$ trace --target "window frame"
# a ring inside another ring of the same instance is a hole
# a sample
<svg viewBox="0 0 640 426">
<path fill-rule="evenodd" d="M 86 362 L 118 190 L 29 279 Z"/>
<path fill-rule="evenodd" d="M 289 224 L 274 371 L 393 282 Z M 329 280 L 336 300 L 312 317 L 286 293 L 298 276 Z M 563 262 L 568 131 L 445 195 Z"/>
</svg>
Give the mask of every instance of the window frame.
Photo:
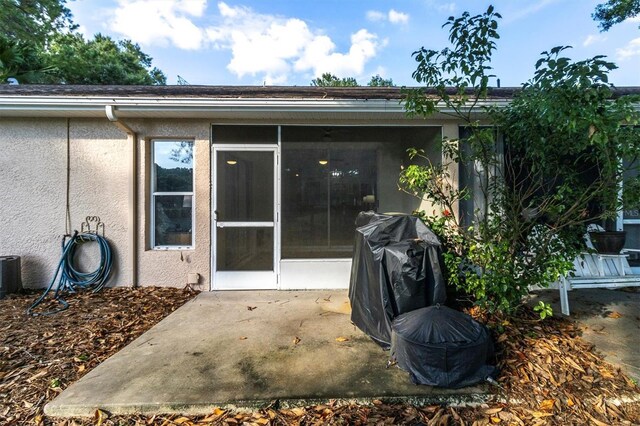
<svg viewBox="0 0 640 426">
<path fill-rule="evenodd" d="M 151 149 L 150 150 L 150 163 L 151 168 L 150 175 L 151 180 L 150 185 L 150 245 L 152 250 L 160 251 L 183 250 L 195 250 L 195 223 L 196 201 L 195 192 L 196 162 L 195 139 L 185 138 L 168 138 L 166 139 L 156 138 L 150 140 Z M 192 191 L 180 191 L 168 192 L 156 191 L 157 180 L 155 164 L 156 143 L 169 143 L 171 142 L 178 143 L 183 142 L 187 142 L 191 143 L 193 147 L 192 166 Z M 192 201 L 191 212 L 191 243 L 188 245 L 156 245 L 156 196 L 191 196 Z"/>
</svg>

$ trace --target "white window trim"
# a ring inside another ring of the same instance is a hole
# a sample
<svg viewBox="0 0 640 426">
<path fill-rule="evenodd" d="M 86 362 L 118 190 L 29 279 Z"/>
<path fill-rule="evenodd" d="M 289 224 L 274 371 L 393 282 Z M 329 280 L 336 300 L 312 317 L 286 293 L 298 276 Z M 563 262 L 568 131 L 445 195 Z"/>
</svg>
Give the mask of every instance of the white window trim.
<svg viewBox="0 0 640 426">
<path fill-rule="evenodd" d="M 195 139 L 151 139 L 151 177 L 150 208 L 151 223 L 150 224 L 151 230 L 150 234 L 151 250 L 161 251 L 182 250 L 195 250 L 195 233 L 196 205 L 195 186 L 196 164 Z M 160 143 L 175 142 L 190 142 L 193 144 L 192 171 L 192 191 L 164 192 L 156 192 L 155 149 L 156 142 Z M 156 224 L 155 209 L 156 196 L 161 196 L 164 195 L 190 195 L 192 198 L 192 212 L 191 245 L 156 245 L 155 241 L 156 235 Z"/>
</svg>

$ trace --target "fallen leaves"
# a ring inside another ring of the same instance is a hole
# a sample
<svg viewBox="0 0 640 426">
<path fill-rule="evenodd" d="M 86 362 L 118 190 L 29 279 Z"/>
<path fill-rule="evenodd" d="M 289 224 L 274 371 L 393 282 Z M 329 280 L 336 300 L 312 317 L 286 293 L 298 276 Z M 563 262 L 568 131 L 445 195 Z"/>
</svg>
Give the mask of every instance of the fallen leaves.
<svg viewBox="0 0 640 426">
<path fill-rule="evenodd" d="M 495 333 L 500 389 L 491 388 L 500 396 L 513 402 L 461 408 L 432 405 L 421 407 L 405 404 L 388 404 L 377 399 L 369 405 L 327 403 L 313 406 L 284 409 L 268 408 L 247 413 L 215 408 L 209 415 L 115 416 L 98 409 L 93 418 L 58 421 L 43 416 L 42 407 L 65 388 L 193 296 L 178 289 L 143 288 L 139 289 L 110 289 L 95 295 L 77 295 L 70 298 L 73 308 L 53 317 L 27 318 L 23 311 L 34 298 L 21 296 L 0 301 L 0 424 L 118 425 L 181 426 L 228 425 L 270 426 L 291 425 L 493 425 L 640 424 L 640 403 L 613 405 L 614 399 L 640 392 L 633 381 L 593 352 L 593 347 L 579 339 L 579 328 L 568 320 L 554 318 L 540 323 L 531 312 L 524 311 L 518 319 L 491 318 L 477 309 L 475 314 L 501 333 Z M 347 342 L 350 338 L 337 336 L 335 342 Z M 300 337 L 293 337 L 293 346 L 302 343 Z"/>
<path fill-rule="evenodd" d="M 79 293 L 66 298 L 71 305 L 70 309 L 55 315 L 34 317 L 26 316 L 25 310 L 39 294 L 11 296 L 0 301 L 0 392 L 0 424 L 43 424 L 45 417 L 42 412 L 44 405 L 55 397 L 69 385 L 143 333 L 196 294 L 181 289 L 145 287 L 141 288 L 108 288 L 99 293 Z M 93 424 L 108 424 L 108 415 L 103 411 L 97 410 Z"/>
<path fill-rule="evenodd" d="M 484 424 L 490 424 L 494 416 L 509 424 L 597 424 L 601 422 L 611 424 L 634 424 L 640 420 L 640 404 L 635 403 L 616 406 L 615 410 L 610 408 L 611 402 L 623 395 L 633 395 L 638 393 L 638 388 L 618 369 L 605 362 L 594 350 L 593 346 L 580 338 L 580 329 L 574 322 L 561 318 L 553 318 L 540 322 L 531 311 L 522 311 L 519 317 L 510 320 L 511 326 L 505 328 L 500 318 L 489 318 L 488 325 L 494 329 L 501 329 L 501 333 L 496 337 L 498 365 L 500 372 L 499 383 L 510 400 L 520 400 L 519 404 L 509 405 L 497 414 L 482 413 Z M 508 421 L 504 413 L 516 416 Z M 596 404 L 592 401 L 605 401 Z"/>
<path fill-rule="evenodd" d="M 557 402 L 553 399 L 548 399 L 542 401 L 539 406 L 539 410 L 544 411 L 552 411 L 555 405 L 555 402 Z"/>
</svg>

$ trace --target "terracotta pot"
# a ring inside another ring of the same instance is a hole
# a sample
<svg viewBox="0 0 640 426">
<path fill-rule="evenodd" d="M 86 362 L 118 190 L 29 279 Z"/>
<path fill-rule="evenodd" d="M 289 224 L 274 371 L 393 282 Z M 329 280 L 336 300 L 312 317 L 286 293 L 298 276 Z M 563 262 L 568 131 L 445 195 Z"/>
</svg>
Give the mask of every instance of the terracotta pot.
<svg viewBox="0 0 640 426">
<path fill-rule="evenodd" d="M 594 231 L 596 232 L 589 232 L 590 239 L 598 253 L 603 254 L 619 254 L 625 245 L 626 237 L 626 231 L 608 231 L 600 232 Z"/>
</svg>

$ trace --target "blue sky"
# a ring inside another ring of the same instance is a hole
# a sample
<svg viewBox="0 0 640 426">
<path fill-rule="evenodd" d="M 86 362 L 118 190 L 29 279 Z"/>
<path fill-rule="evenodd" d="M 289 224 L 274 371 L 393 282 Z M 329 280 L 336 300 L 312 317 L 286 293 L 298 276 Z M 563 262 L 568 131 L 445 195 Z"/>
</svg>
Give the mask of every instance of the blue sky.
<svg viewBox="0 0 640 426">
<path fill-rule="evenodd" d="M 499 30 L 501 37 L 492 65 L 503 87 L 520 85 L 531 77 L 540 52 L 558 45 L 572 45 L 567 55 L 575 60 L 603 54 L 620 67 L 611 74 L 611 81 L 618 86 L 640 86 L 640 19 L 628 20 L 601 34 L 591 16 L 596 4 L 605 0 L 502 0 L 491 2 L 476 0 L 408 0 L 396 1 L 366 0 L 268 0 L 70 0 L 68 4 L 81 31 L 89 36 L 99 32 L 121 39 L 126 38 L 140 44 L 143 50 L 153 57 L 153 64 L 165 72 L 169 84 L 176 84 L 178 74 L 191 84 L 232 85 L 309 85 L 312 79 L 324 72 L 331 72 L 341 77 L 353 76 L 364 86 L 375 73 L 391 79 L 398 85 L 412 85 L 411 73 L 416 67 L 410 53 L 421 47 L 440 49 L 447 45 L 447 31 L 441 27 L 449 15 L 459 16 L 462 12 L 481 13 L 492 3 L 502 15 Z"/>
</svg>

